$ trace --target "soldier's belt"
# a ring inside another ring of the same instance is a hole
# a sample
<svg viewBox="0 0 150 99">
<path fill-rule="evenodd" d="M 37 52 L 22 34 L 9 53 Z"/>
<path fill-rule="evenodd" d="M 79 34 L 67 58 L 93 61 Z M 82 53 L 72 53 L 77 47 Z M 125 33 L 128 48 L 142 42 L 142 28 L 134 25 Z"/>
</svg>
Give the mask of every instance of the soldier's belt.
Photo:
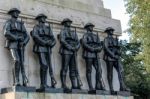
<svg viewBox="0 0 150 99">
<path fill-rule="evenodd" d="M 87 43 L 89 46 L 94 47 L 99 47 L 101 45 L 97 43 Z"/>
<path fill-rule="evenodd" d="M 50 35 L 46 34 L 39 34 L 40 37 L 50 37 Z"/>
<path fill-rule="evenodd" d="M 72 46 L 76 46 L 78 44 L 71 43 L 67 43 Z"/>
<path fill-rule="evenodd" d="M 20 31 L 22 30 L 16 29 L 12 29 L 9 31 Z"/>
<path fill-rule="evenodd" d="M 67 42 L 71 42 L 76 43 L 76 40 L 64 40 Z"/>
<path fill-rule="evenodd" d="M 18 37 L 24 38 L 24 37 L 23 33 L 15 33 L 17 34 L 13 34 L 16 35 Z"/>
<path fill-rule="evenodd" d="M 48 35 L 39 35 L 39 37 L 47 39 L 51 39 L 52 37 Z"/>
</svg>

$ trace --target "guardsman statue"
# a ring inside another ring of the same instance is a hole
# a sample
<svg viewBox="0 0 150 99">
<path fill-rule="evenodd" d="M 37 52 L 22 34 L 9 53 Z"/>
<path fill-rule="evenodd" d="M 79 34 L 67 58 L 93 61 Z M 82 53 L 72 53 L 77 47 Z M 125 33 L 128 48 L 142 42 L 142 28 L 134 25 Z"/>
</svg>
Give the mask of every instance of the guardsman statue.
<svg viewBox="0 0 150 99">
<path fill-rule="evenodd" d="M 38 22 L 38 24 L 34 26 L 33 31 L 31 31 L 31 35 L 34 41 L 34 43 L 33 52 L 34 52 L 38 55 L 40 64 L 40 73 L 41 87 L 40 89 L 50 88 L 47 84 L 47 71 L 49 68 L 49 74 L 51 78 L 51 87 L 54 88 L 55 88 L 56 83 L 57 83 L 54 77 L 52 66 L 51 58 L 52 50 L 52 49 L 56 43 L 56 41 L 53 34 L 52 30 L 50 26 L 50 24 L 49 22 L 47 26 L 46 24 L 46 20 L 47 16 L 43 14 L 39 14 L 36 18 L 36 19 Z"/>
<path fill-rule="evenodd" d="M 20 71 L 21 71 L 23 82 L 23 86 L 27 86 L 28 79 L 27 78 L 25 74 L 24 63 L 24 53 L 25 47 L 29 40 L 29 37 L 26 30 L 25 25 L 24 27 L 24 22 L 22 20 L 18 20 L 18 15 L 19 17 L 20 12 L 17 8 L 13 8 L 9 10 L 8 14 L 11 15 L 11 19 L 9 19 L 6 23 L 4 27 L 4 34 L 6 38 L 6 46 L 5 46 L 11 53 L 11 55 L 14 61 L 13 75 L 14 81 L 14 86 L 21 86 L 19 77 Z"/>
<path fill-rule="evenodd" d="M 107 67 L 107 75 L 109 86 L 111 91 L 114 91 L 113 86 L 113 81 L 112 83 L 113 77 L 113 66 L 117 71 L 120 84 L 120 91 L 129 91 L 131 90 L 127 88 L 123 80 L 123 66 L 121 65 L 120 56 L 121 55 L 120 50 L 120 44 L 117 37 L 115 39 L 113 36 L 114 29 L 111 27 L 107 27 L 105 31 L 108 35 L 104 40 L 104 60 L 106 61 Z"/>
<path fill-rule="evenodd" d="M 66 18 L 62 21 L 61 25 L 62 24 L 64 26 L 60 33 L 60 41 L 61 45 L 59 53 L 61 54 L 62 58 L 62 64 L 60 76 L 61 78 L 62 88 L 67 89 L 68 89 L 67 85 L 66 84 L 66 76 L 68 69 L 69 66 L 69 73 L 71 81 L 72 87 L 72 89 L 80 89 L 81 84 L 81 80 L 80 80 L 78 71 L 77 66 L 77 60 L 76 62 L 77 58 L 76 59 L 77 55 L 77 52 L 80 46 L 80 44 L 76 31 L 71 30 L 71 25 L 72 21 L 70 19 Z"/>
<path fill-rule="evenodd" d="M 102 76 L 102 71 L 100 63 L 100 59 L 99 54 L 100 53 L 102 49 L 102 45 L 100 39 L 97 32 L 97 34 L 95 34 L 93 33 L 93 29 L 94 25 L 91 23 L 87 23 L 84 28 L 87 30 L 87 33 L 84 34 L 82 39 L 81 42 L 82 40 L 83 52 L 83 58 L 85 59 L 86 65 L 86 76 L 89 87 L 89 91 L 98 90 L 105 90 L 103 83 Z M 91 76 L 92 71 L 92 67 L 93 65 L 96 71 L 96 83 L 95 88 L 93 88 Z"/>
</svg>

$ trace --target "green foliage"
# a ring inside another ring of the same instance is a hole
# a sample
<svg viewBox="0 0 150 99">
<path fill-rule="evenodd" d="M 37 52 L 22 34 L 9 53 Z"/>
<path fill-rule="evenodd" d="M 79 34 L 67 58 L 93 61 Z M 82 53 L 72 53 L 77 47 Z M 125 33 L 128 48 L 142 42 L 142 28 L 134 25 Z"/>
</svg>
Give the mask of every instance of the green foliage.
<svg viewBox="0 0 150 99">
<path fill-rule="evenodd" d="M 125 67 L 125 71 L 126 81 L 128 85 L 132 90 L 135 93 L 141 96 L 143 96 L 146 94 L 150 93 L 150 60 L 149 62 L 150 58 L 150 0 L 124 0 L 127 12 L 130 16 L 129 27 L 128 32 L 131 36 L 130 41 L 132 43 L 124 43 L 122 46 L 122 61 Z M 138 43 L 133 43 L 133 42 L 137 42 Z"/>
<path fill-rule="evenodd" d="M 142 59 L 144 65 L 149 72 L 150 72 L 150 60 L 149 62 L 150 56 L 150 0 L 123 0 L 125 1 L 125 5 L 127 9 L 127 13 L 130 14 L 130 19 L 129 24 L 130 28 L 128 30 L 130 34 L 131 32 L 131 42 L 140 42 L 141 44 L 142 49 L 142 53 L 138 56 L 141 60 Z"/>
<path fill-rule="evenodd" d="M 137 57 L 141 52 L 142 51 L 141 48 L 141 43 L 128 43 L 125 41 L 123 41 L 122 44 L 121 49 L 122 55 L 121 59 L 124 66 L 125 77 L 126 79 L 126 83 L 131 89 L 133 93 L 140 95 L 146 94 L 148 94 L 146 93 L 150 91 L 150 76 L 145 67 L 142 61 L 143 60 Z"/>
</svg>

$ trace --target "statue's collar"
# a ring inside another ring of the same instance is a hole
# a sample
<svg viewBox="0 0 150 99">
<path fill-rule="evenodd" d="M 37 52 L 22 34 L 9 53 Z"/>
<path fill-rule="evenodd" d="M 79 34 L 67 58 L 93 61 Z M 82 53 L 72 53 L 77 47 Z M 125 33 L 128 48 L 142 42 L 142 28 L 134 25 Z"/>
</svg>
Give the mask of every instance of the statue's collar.
<svg viewBox="0 0 150 99">
<path fill-rule="evenodd" d="M 89 31 L 86 32 L 89 34 L 93 34 L 93 32 Z"/>
<path fill-rule="evenodd" d="M 10 20 L 13 22 L 19 21 L 16 19 L 12 18 Z"/>
<path fill-rule="evenodd" d="M 44 27 L 46 25 L 44 24 L 38 24 L 39 27 Z"/>
<path fill-rule="evenodd" d="M 64 30 L 71 31 L 71 28 L 69 27 L 64 27 Z"/>
</svg>

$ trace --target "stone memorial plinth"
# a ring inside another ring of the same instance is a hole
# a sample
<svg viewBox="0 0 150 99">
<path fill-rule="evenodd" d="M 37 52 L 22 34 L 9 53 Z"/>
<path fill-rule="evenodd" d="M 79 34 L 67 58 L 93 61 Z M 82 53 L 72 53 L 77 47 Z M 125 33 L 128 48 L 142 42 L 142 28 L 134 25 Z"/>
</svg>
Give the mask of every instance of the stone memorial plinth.
<svg viewBox="0 0 150 99">
<path fill-rule="evenodd" d="M 0 98 L 1 99 L 133 99 L 133 97 L 131 96 L 127 97 L 123 96 L 119 96 L 105 95 L 93 95 L 77 94 L 69 94 L 53 93 L 33 93 L 29 92 L 31 93 L 19 92 L 14 93 L 16 92 L 9 92 L 11 93 L 2 94 Z"/>
</svg>

